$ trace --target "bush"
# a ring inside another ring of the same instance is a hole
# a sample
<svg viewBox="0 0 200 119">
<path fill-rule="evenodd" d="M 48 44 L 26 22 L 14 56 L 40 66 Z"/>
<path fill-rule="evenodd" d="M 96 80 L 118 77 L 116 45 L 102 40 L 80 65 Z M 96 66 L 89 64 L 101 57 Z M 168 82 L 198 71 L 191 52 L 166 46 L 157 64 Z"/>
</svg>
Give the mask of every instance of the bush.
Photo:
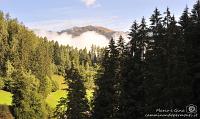
<svg viewBox="0 0 200 119">
<path fill-rule="evenodd" d="M 52 92 L 54 92 L 58 90 L 59 89 L 59 85 L 58 82 L 51 79 L 52 85 Z"/>
<path fill-rule="evenodd" d="M 5 91 L 12 92 L 14 85 L 14 80 L 10 77 L 4 77 L 6 78 L 2 78 L 3 84 L 4 82 L 4 87 L 3 88 Z M 1 80 L 1 79 L 0 78 L 0 80 Z"/>
<path fill-rule="evenodd" d="M 0 77 L 0 89 L 3 89 L 5 85 L 3 80 L 4 79 Z"/>
<path fill-rule="evenodd" d="M 40 81 L 40 92 L 44 97 L 48 97 L 46 96 L 51 93 L 52 89 L 52 83 L 51 79 L 47 76 L 41 80 Z"/>
</svg>

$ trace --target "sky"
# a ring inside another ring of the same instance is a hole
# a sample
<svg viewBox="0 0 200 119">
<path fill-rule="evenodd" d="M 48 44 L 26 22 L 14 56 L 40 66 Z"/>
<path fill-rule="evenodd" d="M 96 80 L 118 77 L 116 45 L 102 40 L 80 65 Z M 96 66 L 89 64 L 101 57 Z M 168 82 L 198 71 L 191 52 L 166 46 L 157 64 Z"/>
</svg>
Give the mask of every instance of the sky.
<svg viewBox="0 0 200 119">
<path fill-rule="evenodd" d="M 156 7 L 163 13 L 168 6 L 174 15 L 179 17 L 186 6 L 186 5 L 191 9 L 194 4 L 197 0 L 0 0 L 0 9 L 5 13 L 9 13 L 12 18 L 16 18 L 25 25 L 32 29 L 49 30 L 54 31 L 58 31 L 76 26 L 81 26 L 92 25 L 103 26 L 114 30 L 123 31 L 128 31 L 131 25 L 134 20 L 140 21 L 143 16 L 145 17 L 148 23 L 149 18 L 153 12 Z"/>
</svg>

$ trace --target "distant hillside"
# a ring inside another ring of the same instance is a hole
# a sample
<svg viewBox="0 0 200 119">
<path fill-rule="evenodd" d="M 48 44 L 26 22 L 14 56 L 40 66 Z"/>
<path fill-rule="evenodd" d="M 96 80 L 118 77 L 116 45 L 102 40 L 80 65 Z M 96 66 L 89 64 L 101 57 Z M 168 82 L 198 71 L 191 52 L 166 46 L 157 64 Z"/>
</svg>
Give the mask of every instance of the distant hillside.
<svg viewBox="0 0 200 119">
<path fill-rule="evenodd" d="M 60 31 L 54 32 L 56 31 L 50 31 L 34 30 L 34 31 L 38 36 L 45 37 L 49 40 L 57 41 L 59 44 L 64 45 L 68 45 L 82 49 L 86 47 L 88 49 L 90 49 L 92 45 L 101 46 L 99 47 L 104 47 L 108 45 L 109 41 L 112 37 L 117 41 L 118 40 L 120 35 L 124 38 L 127 43 L 129 41 L 128 36 L 128 32 L 118 31 L 112 30 L 104 27 L 98 26 L 94 26 L 88 25 L 90 26 L 79 27 L 75 27 L 67 29 Z"/>
<path fill-rule="evenodd" d="M 70 29 L 63 30 L 57 33 L 60 33 L 58 34 L 66 33 L 70 34 L 74 37 L 80 36 L 81 34 L 89 31 L 94 31 L 99 34 L 104 36 L 109 39 L 113 36 L 113 34 L 117 32 L 117 31 L 112 30 L 104 27 L 99 26 L 95 26 L 89 25 L 90 26 L 80 27 L 74 27 Z"/>
</svg>

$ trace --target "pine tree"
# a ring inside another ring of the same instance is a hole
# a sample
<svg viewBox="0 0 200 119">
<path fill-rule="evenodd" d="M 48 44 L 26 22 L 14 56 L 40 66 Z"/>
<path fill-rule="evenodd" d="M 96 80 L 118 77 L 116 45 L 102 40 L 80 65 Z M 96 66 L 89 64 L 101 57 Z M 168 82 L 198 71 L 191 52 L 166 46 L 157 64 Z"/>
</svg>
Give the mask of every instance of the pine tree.
<svg viewBox="0 0 200 119">
<path fill-rule="evenodd" d="M 150 36 L 147 47 L 145 56 L 146 62 L 145 73 L 146 77 L 148 77 L 144 84 L 145 84 L 145 90 L 146 92 L 145 97 L 146 101 L 146 106 L 145 110 L 147 111 L 151 111 L 159 106 L 163 105 L 162 104 L 162 99 L 161 99 L 163 87 L 162 81 L 164 80 L 165 68 L 165 63 L 164 50 L 165 52 L 164 45 L 165 43 L 164 38 L 164 34 L 163 36 L 164 31 L 162 22 L 162 18 L 160 13 L 158 9 L 156 8 L 153 14 L 150 19 L 151 22 L 149 30 L 150 30 L 149 35 Z"/>
<path fill-rule="evenodd" d="M 102 74 L 98 80 L 97 78 L 96 84 L 98 88 L 97 89 L 94 102 L 94 107 L 93 112 L 94 110 L 93 117 L 93 118 L 98 119 L 102 119 L 113 118 L 114 116 L 114 112 L 116 111 L 114 107 L 116 107 L 117 103 L 116 99 L 115 101 L 116 95 L 115 96 L 116 92 L 118 80 L 117 82 L 116 78 L 116 72 L 118 67 L 117 62 L 118 64 L 118 54 L 117 47 L 113 38 L 110 41 L 109 46 L 110 47 L 105 50 L 105 55 L 103 60 L 103 64 L 102 64 L 104 69 Z"/>
<path fill-rule="evenodd" d="M 15 84 L 14 89 L 12 93 L 14 94 L 13 97 L 13 101 L 14 115 L 16 119 L 28 119 L 26 118 L 33 119 L 39 119 L 46 118 L 47 115 L 45 107 L 45 103 L 42 97 L 38 92 L 39 84 L 39 80 L 29 73 L 26 73 L 22 71 L 15 71 L 12 76 L 15 81 Z"/>
<path fill-rule="evenodd" d="M 182 16 L 181 15 L 179 23 L 181 26 L 183 31 L 183 33 L 188 26 L 190 21 L 189 14 L 188 8 L 189 9 L 186 5 L 185 11 L 184 9 Z"/>
<path fill-rule="evenodd" d="M 123 37 L 121 36 L 120 35 L 117 45 L 117 49 L 119 54 L 119 58 L 123 58 L 122 54 L 123 55 L 125 51 L 125 42 Z"/>
<path fill-rule="evenodd" d="M 182 32 L 183 32 L 179 26 L 177 26 L 177 21 L 176 23 L 175 17 L 170 15 L 169 9 L 167 9 L 168 13 L 167 15 L 166 13 L 165 21 L 169 21 L 167 26 L 166 24 L 165 27 L 165 37 L 164 35 L 165 41 L 165 46 L 164 46 L 166 50 L 165 58 L 168 60 L 166 60 L 165 73 L 165 78 L 163 86 L 164 87 L 163 92 L 163 99 L 166 99 L 163 104 L 168 107 L 180 107 L 183 105 L 187 105 L 188 101 L 192 99 L 186 97 L 192 97 L 191 94 L 191 86 L 187 84 L 191 84 L 191 81 L 187 75 L 187 64 L 185 54 L 184 55 L 185 49 L 185 42 L 182 36 Z M 186 15 L 184 13 L 186 22 L 188 20 L 187 15 Z M 185 28 L 187 24 L 187 23 L 182 22 L 184 26 Z M 187 14 L 187 8 L 186 9 L 186 14 Z M 180 92 L 184 92 L 185 93 L 180 93 Z"/>
<path fill-rule="evenodd" d="M 68 90 L 67 99 L 62 99 L 64 100 L 60 102 L 64 103 L 60 105 L 65 105 L 67 106 L 67 110 L 64 113 L 64 115 L 56 115 L 61 118 L 74 119 L 88 119 L 90 115 L 88 101 L 85 96 L 86 96 L 86 90 L 84 86 L 83 81 L 78 71 L 74 66 L 72 63 L 72 66 L 70 70 L 66 70 L 66 75 L 65 80 L 67 81 L 69 88 L 68 86 L 67 92 Z"/>
<path fill-rule="evenodd" d="M 141 118 L 143 117 L 144 109 L 144 90 L 143 85 L 144 77 L 143 73 L 144 67 L 144 56 L 146 44 L 147 39 L 148 40 L 147 36 L 148 30 L 147 32 L 147 28 L 144 17 L 141 22 L 142 23 L 138 25 L 136 21 L 133 23 L 130 34 L 129 33 L 131 40 L 129 45 L 130 51 L 131 52 L 128 56 L 125 61 L 126 62 L 125 67 L 123 73 L 124 73 L 123 76 L 124 76 L 122 84 L 123 86 L 122 93 L 122 97 L 121 110 L 123 111 L 121 119 L 122 118 L 130 119 L 133 118 Z"/>
<path fill-rule="evenodd" d="M 0 39 L 0 70 L 1 68 L 0 73 L 0 75 L 4 75 L 5 73 L 5 65 L 7 57 L 7 53 L 9 49 L 8 40 L 8 35 L 7 26 L 8 28 L 7 23 L 7 21 L 5 20 L 3 12 L 0 11 L 0 28 L 1 26 L 0 34 L 1 32 Z"/>
<path fill-rule="evenodd" d="M 199 106 L 200 106 L 200 88 L 199 89 L 200 81 L 200 62 L 200 39 L 199 41 L 200 35 L 200 1 L 198 0 L 196 4 L 193 7 L 192 11 L 190 18 L 191 18 L 191 22 L 188 27 L 187 30 L 187 36 L 188 36 L 186 40 L 186 44 L 188 43 L 190 47 L 189 46 L 186 52 L 187 52 L 187 60 L 189 67 L 189 73 L 193 81 L 193 87 L 192 85 L 193 91 L 193 95 L 194 101 L 198 107 Z"/>
<path fill-rule="evenodd" d="M 122 112 L 123 112 L 121 106 L 122 108 L 122 104 L 121 99 L 123 98 L 122 95 L 123 90 L 122 85 L 124 77 L 123 74 L 123 69 L 125 69 L 124 65 L 125 57 L 125 42 L 123 37 L 121 36 L 120 35 L 118 42 L 117 41 L 117 45 L 116 49 L 117 47 L 118 56 L 116 64 L 117 66 L 115 76 L 115 85 L 114 90 L 115 88 L 114 101 L 113 118 L 117 119 L 121 118 Z"/>
</svg>

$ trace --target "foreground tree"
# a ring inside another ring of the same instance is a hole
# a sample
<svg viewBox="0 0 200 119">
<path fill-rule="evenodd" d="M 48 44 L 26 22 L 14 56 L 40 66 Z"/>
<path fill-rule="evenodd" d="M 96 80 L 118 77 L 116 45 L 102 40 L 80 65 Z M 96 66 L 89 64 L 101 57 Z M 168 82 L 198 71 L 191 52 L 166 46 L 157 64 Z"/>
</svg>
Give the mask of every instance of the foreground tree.
<svg viewBox="0 0 200 119">
<path fill-rule="evenodd" d="M 96 82 L 97 88 L 96 95 L 95 93 L 94 107 L 93 118 L 98 119 L 106 119 L 113 118 L 117 102 L 116 98 L 117 98 L 115 94 L 116 94 L 117 82 L 116 77 L 116 73 L 118 66 L 117 67 L 118 61 L 118 52 L 117 47 L 115 43 L 114 39 L 111 39 L 109 44 L 109 48 L 106 48 L 104 57 L 102 65 L 103 65 L 103 74 L 98 78 Z"/>
<path fill-rule="evenodd" d="M 67 70 L 66 71 L 66 75 L 65 79 L 68 85 L 67 94 L 67 98 L 68 99 L 64 98 L 60 100 L 60 104 L 57 106 L 57 110 L 56 114 L 57 118 L 61 119 L 65 118 L 70 119 L 88 119 L 90 115 L 90 112 L 87 98 L 85 97 L 86 95 L 86 90 L 84 86 L 82 78 L 79 73 L 77 69 L 73 66 L 75 65 L 73 63 L 71 69 Z M 58 110 L 62 108 L 63 110 Z M 64 109 L 63 108 L 64 106 Z"/>
<path fill-rule="evenodd" d="M 70 70 L 66 71 L 66 79 L 68 83 L 68 95 L 67 109 L 66 114 L 68 119 L 87 119 L 89 116 L 89 107 L 87 98 L 85 97 L 86 95 L 86 90 L 84 86 L 83 81 L 78 71 L 74 66 L 72 63 L 72 66 Z"/>
<path fill-rule="evenodd" d="M 193 81 L 192 87 L 193 89 L 193 93 L 194 103 L 198 106 L 200 106 L 200 86 L 199 88 L 200 82 L 200 39 L 200 19 L 200 1 L 198 0 L 196 4 L 194 6 L 192 10 L 191 17 L 191 22 L 188 27 L 187 30 L 187 36 L 186 43 L 188 43 L 190 47 L 188 47 L 187 52 L 187 59 L 189 67 L 189 74 L 191 77 Z"/>
<path fill-rule="evenodd" d="M 16 119 L 42 119 L 46 118 L 47 114 L 44 101 L 42 96 L 38 93 L 39 84 L 38 79 L 34 78 L 36 77 L 30 74 L 31 73 L 26 73 L 22 71 L 18 71 L 13 73 L 13 79 L 15 80 L 15 84 L 14 89 L 12 93 L 14 94 L 13 97 L 13 101 L 14 115 Z"/>
</svg>

